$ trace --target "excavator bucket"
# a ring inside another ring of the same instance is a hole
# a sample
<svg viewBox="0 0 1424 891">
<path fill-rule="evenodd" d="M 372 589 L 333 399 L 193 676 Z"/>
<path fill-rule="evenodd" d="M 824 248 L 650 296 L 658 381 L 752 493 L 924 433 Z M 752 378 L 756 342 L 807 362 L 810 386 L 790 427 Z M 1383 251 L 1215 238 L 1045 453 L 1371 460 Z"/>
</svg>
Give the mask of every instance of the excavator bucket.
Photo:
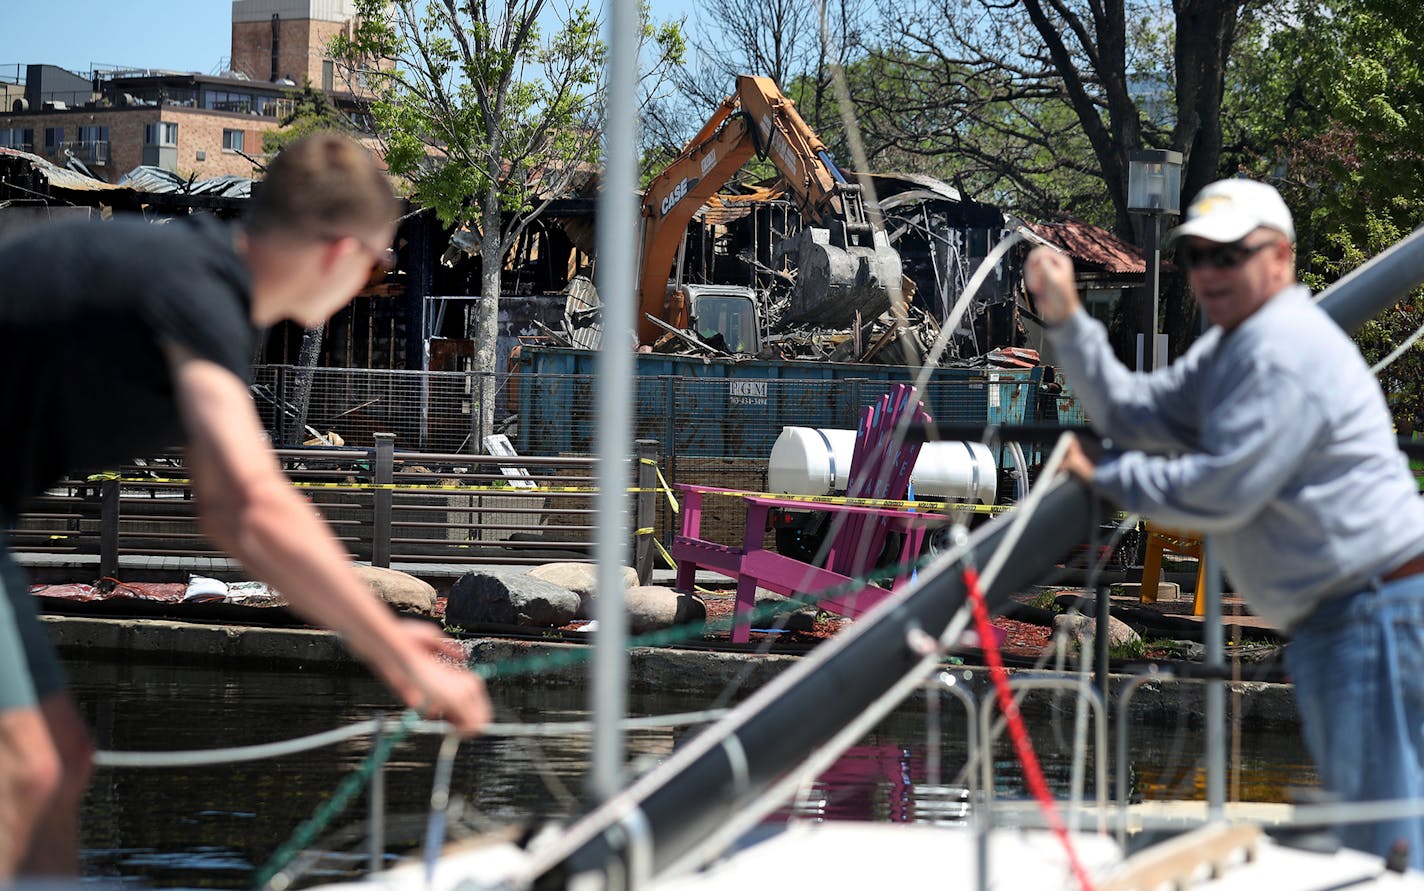
<svg viewBox="0 0 1424 891">
<path fill-rule="evenodd" d="M 874 319 L 890 307 L 892 289 L 901 286 L 902 270 L 899 254 L 890 247 L 886 234 L 879 230 L 870 232 L 870 245 L 848 245 L 843 235 L 832 229 L 810 227 L 803 229 L 787 253 L 798 270 L 786 318 L 790 321 L 820 326 L 842 328 L 853 324 L 858 311 L 862 319 Z"/>
</svg>

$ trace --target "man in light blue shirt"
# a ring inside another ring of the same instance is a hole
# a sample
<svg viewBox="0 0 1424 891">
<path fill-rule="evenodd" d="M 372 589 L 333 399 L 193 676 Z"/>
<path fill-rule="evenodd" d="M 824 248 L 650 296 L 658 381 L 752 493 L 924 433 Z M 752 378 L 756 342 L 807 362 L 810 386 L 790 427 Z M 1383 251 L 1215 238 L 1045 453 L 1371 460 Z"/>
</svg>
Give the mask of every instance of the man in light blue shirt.
<svg viewBox="0 0 1424 891">
<path fill-rule="evenodd" d="M 1151 374 L 1132 373 L 1115 359 L 1102 326 L 1082 312 L 1068 257 L 1043 247 L 1030 254 L 1024 271 L 1058 362 L 1093 422 L 1114 448 L 1094 461 L 1075 442 L 1065 466 L 1103 496 L 1165 524 L 1210 533 L 1229 578 L 1257 613 L 1294 636 L 1286 655 L 1306 736 L 1326 787 L 1345 801 L 1424 798 L 1424 506 L 1397 443 L 1384 397 L 1357 348 L 1295 280 L 1293 218 L 1275 188 L 1236 178 L 1211 184 L 1193 200 L 1184 223 L 1167 236 L 1210 328 L 1176 363 Z M 1412 866 L 1424 869 L 1424 822 L 1411 819 L 1341 826 L 1346 844 L 1382 854 L 1407 850 Z"/>
</svg>

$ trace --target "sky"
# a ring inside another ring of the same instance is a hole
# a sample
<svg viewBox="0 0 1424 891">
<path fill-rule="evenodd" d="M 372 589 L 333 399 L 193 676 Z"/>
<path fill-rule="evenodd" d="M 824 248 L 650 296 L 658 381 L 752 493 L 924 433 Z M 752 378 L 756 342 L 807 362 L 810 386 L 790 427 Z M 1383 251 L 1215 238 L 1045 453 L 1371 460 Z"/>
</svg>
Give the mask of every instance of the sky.
<svg viewBox="0 0 1424 891">
<path fill-rule="evenodd" d="M 218 73 L 229 55 L 231 34 L 231 0 L 18 0 L 3 0 L 4 12 L 0 14 L 0 80 L 16 80 L 16 67 L 31 63 L 49 63 L 83 73 L 97 66 L 125 67 Z M 652 0 L 653 17 L 661 19 L 686 14 L 692 0 Z"/>
</svg>

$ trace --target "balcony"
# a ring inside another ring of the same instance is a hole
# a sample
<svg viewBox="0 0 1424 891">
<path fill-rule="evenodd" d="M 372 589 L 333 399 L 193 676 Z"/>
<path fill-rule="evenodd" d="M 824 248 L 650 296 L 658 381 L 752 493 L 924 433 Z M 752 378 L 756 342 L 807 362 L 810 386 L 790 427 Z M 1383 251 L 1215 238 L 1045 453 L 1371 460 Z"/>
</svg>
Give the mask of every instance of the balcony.
<svg viewBox="0 0 1424 891">
<path fill-rule="evenodd" d="M 66 141 L 54 146 L 46 146 L 43 154 L 61 165 L 71 157 L 87 165 L 106 165 L 110 163 L 110 141 Z"/>
</svg>

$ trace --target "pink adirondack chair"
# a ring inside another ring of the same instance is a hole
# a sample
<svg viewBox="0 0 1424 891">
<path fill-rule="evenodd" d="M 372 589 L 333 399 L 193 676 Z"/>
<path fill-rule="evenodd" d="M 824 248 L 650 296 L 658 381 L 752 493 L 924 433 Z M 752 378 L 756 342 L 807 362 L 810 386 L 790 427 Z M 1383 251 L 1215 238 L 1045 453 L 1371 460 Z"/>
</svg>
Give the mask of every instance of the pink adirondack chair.
<svg viewBox="0 0 1424 891">
<path fill-rule="evenodd" d="M 737 579 L 736 619 L 732 633 L 733 643 L 749 639 L 750 619 L 758 586 L 790 596 L 816 594 L 837 588 L 845 590 L 818 603 L 819 608 L 856 617 L 892 593 L 883 588 L 863 582 L 882 552 L 887 534 L 892 531 L 902 534 L 899 561 L 902 569 L 893 582 L 896 588 L 909 579 L 910 571 L 904 568 L 914 561 L 928 526 L 950 518 L 940 514 L 854 503 L 816 504 L 714 487 L 678 485 L 684 496 L 681 534 L 676 537 L 672 551 L 678 567 L 677 589 L 691 592 L 698 567 Z M 906 444 L 897 432 L 908 419 L 919 421 L 929 420 L 912 387 L 897 384 L 891 392 L 863 410 L 850 470 L 848 498 L 903 500 L 919 449 L 919 443 Z M 821 567 L 763 548 L 769 510 L 787 508 L 826 510 L 833 514 L 830 548 Z M 747 505 L 747 519 L 741 547 L 706 541 L 699 536 L 704 496 L 708 495 L 742 498 Z"/>
</svg>

